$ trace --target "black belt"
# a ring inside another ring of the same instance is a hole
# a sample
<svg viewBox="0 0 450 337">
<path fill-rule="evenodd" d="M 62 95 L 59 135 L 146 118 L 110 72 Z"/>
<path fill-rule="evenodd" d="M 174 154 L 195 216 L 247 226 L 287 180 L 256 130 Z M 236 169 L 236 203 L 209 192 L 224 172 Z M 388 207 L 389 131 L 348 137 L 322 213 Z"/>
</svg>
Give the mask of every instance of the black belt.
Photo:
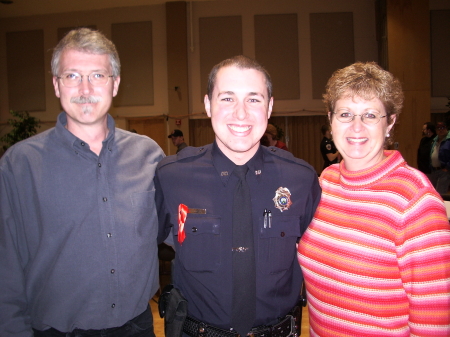
<svg viewBox="0 0 450 337">
<path fill-rule="evenodd" d="M 235 331 L 218 328 L 199 321 L 189 316 L 187 316 L 183 326 L 183 332 L 192 337 L 239 337 L 240 335 Z M 297 328 L 294 316 L 290 315 L 287 315 L 277 324 L 270 326 L 262 326 L 259 328 L 255 328 L 246 335 L 250 337 L 284 337 L 296 335 Z"/>
</svg>

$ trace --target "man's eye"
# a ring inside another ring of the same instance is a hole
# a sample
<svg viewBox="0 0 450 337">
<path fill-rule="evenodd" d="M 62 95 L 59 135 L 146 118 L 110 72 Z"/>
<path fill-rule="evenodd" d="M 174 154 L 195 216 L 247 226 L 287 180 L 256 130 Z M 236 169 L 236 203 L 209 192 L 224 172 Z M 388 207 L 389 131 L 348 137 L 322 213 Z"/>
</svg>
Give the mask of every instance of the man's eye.
<svg viewBox="0 0 450 337">
<path fill-rule="evenodd" d="M 259 100 L 254 98 L 250 98 L 249 101 L 249 102 L 254 103 L 261 102 Z"/>
<path fill-rule="evenodd" d="M 233 100 L 229 97 L 225 97 L 220 100 L 230 102 Z"/>
<path fill-rule="evenodd" d="M 102 79 L 106 77 L 107 76 L 101 73 L 94 73 L 92 74 L 91 75 L 92 79 Z"/>
<path fill-rule="evenodd" d="M 79 75 L 76 73 L 69 73 L 67 74 L 66 74 L 62 77 L 66 77 L 65 78 L 70 80 L 74 80 L 78 79 L 80 75 Z"/>
</svg>

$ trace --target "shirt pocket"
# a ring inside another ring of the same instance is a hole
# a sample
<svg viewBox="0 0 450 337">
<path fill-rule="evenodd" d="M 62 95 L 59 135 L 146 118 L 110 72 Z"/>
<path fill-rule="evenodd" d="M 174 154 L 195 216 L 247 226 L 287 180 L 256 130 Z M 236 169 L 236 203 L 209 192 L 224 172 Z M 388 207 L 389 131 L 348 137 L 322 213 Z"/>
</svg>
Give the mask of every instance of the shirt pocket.
<svg viewBox="0 0 450 337">
<path fill-rule="evenodd" d="M 275 274 L 283 272 L 291 268 L 293 263 L 296 262 L 296 243 L 301 234 L 300 216 L 272 216 L 271 228 L 261 228 L 258 243 L 258 258 L 259 270 L 264 274 Z M 261 217 L 259 223 L 263 223 L 263 217 Z"/>
<path fill-rule="evenodd" d="M 149 191 L 137 192 L 131 194 L 132 208 L 136 235 L 139 237 L 148 237 L 152 234 L 152 230 L 156 232 L 156 225 L 157 221 L 154 197 L 155 197 L 155 188 Z"/>
<path fill-rule="evenodd" d="M 200 272 L 213 271 L 219 268 L 220 264 L 221 241 L 220 240 L 220 217 L 212 216 L 203 216 L 188 214 L 186 220 L 184 227 L 186 237 L 178 249 L 180 253 L 179 256 L 181 262 L 186 270 Z M 173 239 L 178 240 L 178 231 Z"/>
</svg>

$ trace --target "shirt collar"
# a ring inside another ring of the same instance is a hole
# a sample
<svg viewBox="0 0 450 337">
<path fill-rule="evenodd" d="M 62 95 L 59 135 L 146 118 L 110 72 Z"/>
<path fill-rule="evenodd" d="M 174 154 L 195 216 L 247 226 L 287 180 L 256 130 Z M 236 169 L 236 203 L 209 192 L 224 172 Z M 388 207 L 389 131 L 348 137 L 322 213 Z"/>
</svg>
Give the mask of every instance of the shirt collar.
<svg viewBox="0 0 450 337">
<path fill-rule="evenodd" d="M 229 158 L 225 156 L 218 146 L 215 140 L 214 141 L 211 152 L 213 164 L 223 184 L 226 185 L 233 171 L 236 166 Z M 260 146 L 255 154 L 246 164 L 249 168 L 249 174 L 254 174 L 257 176 L 257 180 L 260 181 L 260 178 L 263 172 L 264 154 L 261 146 Z"/>
<path fill-rule="evenodd" d="M 60 140 L 66 145 L 72 148 L 75 147 L 79 148 L 79 147 L 84 141 L 75 136 L 71 132 L 66 129 L 67 121 L 67 117 L 66 112 L 62 111 L 57 118 L 56 128 L 56 132 Z M 103 142 L 103 146 L 108 148 L 111 152 L 114 142 L 115 130 L 115 122 L 113 118 L 108 113 L 107 118 L 107 126 L 109 131 L 107 137 Z"/>
</svg>

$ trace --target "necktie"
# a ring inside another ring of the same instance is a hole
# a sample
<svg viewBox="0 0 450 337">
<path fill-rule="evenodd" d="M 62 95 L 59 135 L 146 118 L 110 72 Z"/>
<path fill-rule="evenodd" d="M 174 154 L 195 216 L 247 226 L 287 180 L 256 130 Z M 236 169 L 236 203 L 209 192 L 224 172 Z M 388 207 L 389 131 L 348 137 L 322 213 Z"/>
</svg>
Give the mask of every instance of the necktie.
<svg viewBox="0 0 450 337">
<path fill-rule="evenodd" d="M 233 283 L 232 312 L 231 323 L 233 328 L 242 336 L 246 336 L 252 327 L 255 318 L 256 304 L 256 279 L 253 228 L 252 222 L 251 201 L 250 191 L 246 181 L 247 165 L 242 165 L 235 168 L 233 172 L 239 179 L 234 194 L 232 216 L 232 261 Z"/>
</svg>

